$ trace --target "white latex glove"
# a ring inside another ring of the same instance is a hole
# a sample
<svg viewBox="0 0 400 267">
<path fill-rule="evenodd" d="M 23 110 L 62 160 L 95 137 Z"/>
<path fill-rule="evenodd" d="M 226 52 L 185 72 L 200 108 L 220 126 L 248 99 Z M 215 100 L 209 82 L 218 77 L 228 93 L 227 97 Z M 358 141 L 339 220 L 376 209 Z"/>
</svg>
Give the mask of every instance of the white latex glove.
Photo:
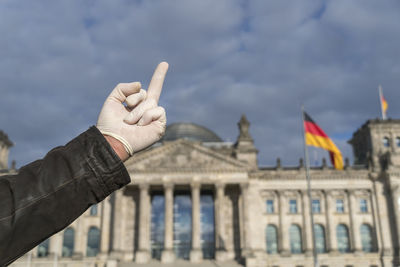
<svg viewBox="0 0 400 267">
<path fill-rule="evenodd" d="M 163 84 L 168 68 L 168 63 L 162 62 L 157 66 L 150 83 L 147 92 L 141 88 L 141 84 L 138 82 L 118 84 L 107 98 L 102 108 L 96 125 L 102 134 L 110 136 L 118 140 L 123 144 L 125 149 L 130 156 L 135 152 L 137 152 L 151 145 L 159 140 L 164 135 L 166 126 L 166 116 L 164 108 L 158 106 L 158 102 L 162 89 Z"/>
</svg>

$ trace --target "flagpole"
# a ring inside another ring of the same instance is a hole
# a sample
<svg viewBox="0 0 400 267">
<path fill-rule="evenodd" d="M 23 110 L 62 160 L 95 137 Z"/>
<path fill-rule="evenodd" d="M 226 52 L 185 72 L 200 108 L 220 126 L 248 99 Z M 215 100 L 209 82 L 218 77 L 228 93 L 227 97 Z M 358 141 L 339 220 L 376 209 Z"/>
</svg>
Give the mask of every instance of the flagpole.
<svg viewBox="0 0 400 267">
<path fill-rule="evenodd" d="M 319 267 L 317 251 L 316 250 L 316 243 L 314 229 L 314 219 L 312 209 L 312 201 L 311 188 L 311 184 L 309 170 L 309 159 L 308 150 L 306 144 L 305 128 L 304 121 L 305 121 L 304 114 L 304 108 L 303 104 L 301 108 L 302 114 L 303 134 L 304 153 L 306 166 L 305 171 L 306 169 L 307 190 L 307 192 L 309 200 L 309 212 L 311 227 L 311 232 L 313 248 L 312 249 L 313 253 L 313 257 L 314 267 Z"/>
<path fill-rule="evenodd" d="M 386 115 L 383 107 L 383 103 L 382 99 L 383 101 L 382 95 L 383 97 L 382 91 L 382 87 L 380 84 L 379 87 L 378 86 L 380 104 L 381 108 L 382 120 L 386 120 Z"/>
</svg>

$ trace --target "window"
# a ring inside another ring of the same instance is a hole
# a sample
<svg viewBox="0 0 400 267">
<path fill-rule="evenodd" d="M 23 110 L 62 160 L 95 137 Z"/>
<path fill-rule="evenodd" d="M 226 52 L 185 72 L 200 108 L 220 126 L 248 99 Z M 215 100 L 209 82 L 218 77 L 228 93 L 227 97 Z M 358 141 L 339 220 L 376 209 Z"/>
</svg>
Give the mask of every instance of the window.
<svg viewBox="0 0 400 267">
<path fill-rule="evenodd" d="M 396 146 L 399 147 L 400 147 L 400 137 L 397 137 L 396 140 Z"/>
<path fill-rule="evenodd" d="M 360 212 L 365 213 L 369 212 L 368 211 L 367 199 L 360 199 Z"/>
<path fill-rule="evenodd" d="M 49 253 L 49 241 L 50 243 L 49 239 L 47 239 L 38 245 L 37 254 L 38 257 L 47 257 Z"/>
<path fill-rule="evenodd" d="M 267 253 L 270 254 L 277 254 L 278 252 L 278 244 L 277 229 L 275 226 L 270 224 L 271 225 L 268 225 L 266 229 L 266 233 Z"/>
<path fill-rule="evenodd" d="M 339 224 L 336 229 L 337 240 L 338 244 L 338 251 L 341 253 L 349 253 L 350 251 L 349 234 L 347 226 L 343 224 Z"/>
<path fill-rule="evenodd" d="M 317 253 L 326 253 L 326 246 L 325 235 L 325 231 L 323 226 L 319 224 L 315 224 L 314 226 L 314 230 L 316 249 Z"/>
<path fill-rule="evenodd" d="M 336 212 L 339 213 L 344 213 L 344 200 L 342 199 L 336 199 Z"/>
<path fill-rule="evenodd" d="M 362 224 L 360 227 L 360 231 L 362 246 L 362 250 L 365 252 L 371 252 L 375 251 L 374 245 L 373 232 L 371 227 L 367 224 Z"/>
<path fill-rule="evenodd" d="M 313 199 L 312 202 L 312 212 L 315 213 L 321 213 L 321 209 L 320 200 L 318 199 Z"/>
<path fill-rule="evenodd" d="M 297 213 L 297 200 L 295 199 L 290 199 L 289 204 L 289 212 L 292 213 Z"/>
<path fill-rule="evenodd" d="M 163 194 L 156 193 L 152 196 L 151 203 L 151 223 L 150 228 L 151 256 L 154 259 L 161 260 L 161 254 L 164 248 L 164 233 L 165 223 L 164 225 L 165 219 L 165 198 Z"/>
<path fill-rule="evenodd" d="M 267 213 L 274 213 L 274 200 L 267 200 L 266 205 L 267 203 Z"/>
<path fill-rule="evenodd" d="M 91 206 L 90 211 L 90 215 L 92 216 L 96 216 L 98 213 L 98 209 L 97 204 L 95 204 Z"/>
<path fill-rule="evenodd" d="M 382 140 L 383 146 L 386 147 L 390 147 L 390 141 L 388 137 L 384 137 Z"/>
<path fill-rule="evenodd" d="M 90 257 L 94 257 L 99 253 L 100 241 L 100 230 L 96 227 L 90 227 L 88 234 L 87 245 L 87 249 L 86 256 Z"/>
<path fill-rule="evenodd" d="M 291 253 L 294 254 L 301 254 L 302 252 L 302 246 L 301 229 L 298 225 L 292 224 L 290 227 L 289 231 L 290 237 L 290 245 Z"/>
<path fill-rule="evenodd" d="M 71 226 L 64 231 L 63 238 L 62 256 L 65 257 L 72 257 L 74 249 L 74 230 Z"/>
</svg>

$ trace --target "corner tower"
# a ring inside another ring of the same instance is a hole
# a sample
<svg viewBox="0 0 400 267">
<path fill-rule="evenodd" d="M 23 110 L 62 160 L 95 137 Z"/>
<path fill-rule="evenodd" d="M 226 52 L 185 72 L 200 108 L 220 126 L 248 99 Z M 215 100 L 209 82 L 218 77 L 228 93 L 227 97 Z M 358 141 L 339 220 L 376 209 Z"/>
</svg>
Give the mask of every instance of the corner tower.
<svg viewBox="0 0 400 267">
<path fill-rule="evenodd" d="M 372 169 L 377 171 L 392 168 L 400 168 L 400 119 L 395 120 L 391 119 L 385 120 L 375 119 L 373 120 L 369 120 L 356 131 L 349 142 L 353 147 L 354 159 L 354 163 L 360 165 L 365 165 Z"/>
<path fill-rule="evenodd" d="M 255 148 L 253 139 L 250 134 L 249 131 L 250 122 L 247 119 L 245 115 L 243 115 L 238 123 L 239 131 L 239 135 L 237 140 L 234 146 L 234 157 L 239 160 L 249 163 L 252 167 L 256 168 L 258 167 L 257 158 L 258 150 Z"/>
</svg>

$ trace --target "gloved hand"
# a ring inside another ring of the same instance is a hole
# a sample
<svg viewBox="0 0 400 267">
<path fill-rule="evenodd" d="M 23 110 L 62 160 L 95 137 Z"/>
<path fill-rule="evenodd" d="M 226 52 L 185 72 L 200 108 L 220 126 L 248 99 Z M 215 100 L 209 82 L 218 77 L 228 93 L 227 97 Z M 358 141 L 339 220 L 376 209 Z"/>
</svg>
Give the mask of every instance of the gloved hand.
<svg viewBox="0 0 400 267">
<path fill-rule="evenodd" d="M 113 137 L 122 143 L 126 151 L 130 156 L 135 152 L 137 152 L 151 145 L 159 140 L 164 134 L 166 126 L 166 116 L 164 108 L 158 106 L 158 101 L 161 93 L 164 80 L 168 67 L 168 63 L 162 62 L 157 66 L 150 83 L 147 92 L 141 88 L 140 82 L 126 83 L 122 83 L 118 84 L 107 98 L 99 115 L 97 123 L 97 127 L 103 135 Z"/>
</svg>

